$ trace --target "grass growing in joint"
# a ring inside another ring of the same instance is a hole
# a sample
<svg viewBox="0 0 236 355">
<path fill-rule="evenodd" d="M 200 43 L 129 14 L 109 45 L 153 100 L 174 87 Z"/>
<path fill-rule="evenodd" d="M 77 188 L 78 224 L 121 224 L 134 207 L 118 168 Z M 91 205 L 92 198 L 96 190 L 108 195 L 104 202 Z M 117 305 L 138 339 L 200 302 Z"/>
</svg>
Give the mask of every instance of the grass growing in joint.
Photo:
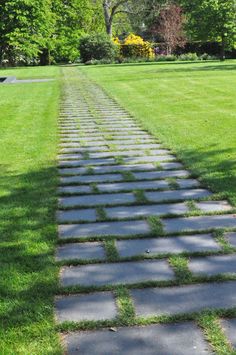
<svg viewBox="0 0 236 355">
<path fill-rule="evenodd" d="M 145 203 L 149 202 L 148 201 L 143 190 L 135 190 L 134 193 L 136 200 L 136 202 L 140 204 Z"/>
<path fill-rule="evenodd" d="M 191 282 L 192 278 L 192 275 L 188 268 L 188 259 L 184 257 L 180 256 L 173 256 L 169 258 L 169 262 L 170 264 L 173 268 L 175 272 L 177 280 L 180 282 Z"/>
<path fill-rule="evenodd" d="M 199 316 L 197 320 L 199 325 L 203 330 L 205 334 L 206 337 L 211 344 L 211 345 L 216 353 L 220 355 L 235 355 L 235 351 L 233 351 L 232 347 L 229 343 L 223 331 L 218 318 L 216 315 L 209 313 L 204 314 L 203 312 L 203 314 Z"/>
<path fill-rule="evenodd" d="M 113 240 L 108 240 L 104 242 L 104 245 L 107 257 L 107 260 L 111 262 L 117 261 L 119 259 L 119 255 L 115 244 L 115 239 L 111 239 Z"/>
<path fill-rule="evenodd" d="M 164 232 L 162 223 L 160 218 L 155 216 L 151 216 L 149 217 L 148 218 L 148 222 L 151 228 L 152 232 L 153 233 L 159 236 L 163 236 L 165 234 Z"/>
<path fill-rule="evenodd" d="M 107 217 L 106 213 L 103 207 L 97 207 L 96 209 L 96 213 L 99 221 L 104 221 L 108 218 Z"/>
<path fill-rule="evenodd" d="M 124 287 L 120 287 L 115 290 L 115 295 L 117 299 L 117 303 L 119 310 L 119 323 L 122 325 L 131 325 L 134 323 L 135 317 L 135 312 L 133 302 L 128 290 Z"/>
<path fill-rule="evenodd" d="M 126 172 L 122 172 L 123 179 L 126 181 L 131 182 L 135 181 L 136 180 L 134 174 L 133 176 L 132 172 L 128 172 L 128 171 Z"/>
</svg>

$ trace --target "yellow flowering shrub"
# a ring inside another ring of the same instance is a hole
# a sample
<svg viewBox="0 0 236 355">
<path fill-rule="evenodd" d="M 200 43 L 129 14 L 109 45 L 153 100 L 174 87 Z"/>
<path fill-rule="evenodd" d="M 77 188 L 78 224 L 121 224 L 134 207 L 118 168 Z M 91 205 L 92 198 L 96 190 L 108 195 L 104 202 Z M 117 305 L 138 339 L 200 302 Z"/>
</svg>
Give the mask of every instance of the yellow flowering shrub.
<svg viewBox="0 0 236 355">
<path fill-rule="evenodd" d="M 139 58 L 137 57 L 146 58 L 154 58 L 154 52 L 151 46 L 151 43 L 146 41 L 141 37 L 132 33 L 126 37 L 124 41 L 121 46 L 121 52 L 122 56 L 127 58 L 128 57 Z"/>
</svg>

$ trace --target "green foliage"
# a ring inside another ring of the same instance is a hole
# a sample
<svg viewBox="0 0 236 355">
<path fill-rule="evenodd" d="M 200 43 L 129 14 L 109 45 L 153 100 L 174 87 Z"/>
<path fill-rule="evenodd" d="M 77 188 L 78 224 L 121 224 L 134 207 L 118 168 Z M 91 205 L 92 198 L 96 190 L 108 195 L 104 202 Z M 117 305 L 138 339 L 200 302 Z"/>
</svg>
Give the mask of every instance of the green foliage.
<svg viewBox="0 0 236 355">
<path fill-rule="evenodd" d="M 16 62 L 21 62 L 26 63 L 31 62 L 33 58 L 37 57 L 40 52 L 44 48 L 50 49 L 50 39 L 52 34 L 54 23 L 54 18 L 51 9 L 51 0 L 41 0 L 35 1 L 31 0 L 25 1 L 27 0 L 8 0 L 0 3 L 0 64 L 5 60 L 9 62 L 12 66 Z"/>
<path fill-rule="evenodd" d="M 109 59 L 110 60 L 114 59 L 117 55 L 117 47 L 112 41 L 109 36 L 104 33 L 97 33 L 99 34 L 86 35 L 81 37 L 79 47 L 81 60 L 84 62 L 92 61 L 93 60 Z"/>
<path fill-rule="evenodd" d="M 232 47 L 235 41 L 236 31 L 236 4 L 235 0 L 200 0 L 196 1 L 188 0 L 182 0 L 182 3 L 187 15 L 188 20 L 187 27 L 189 33 L 191 38 L 195 39 L 206 40 L 220 40 L 222 44 L 223 53 L 226 46 Z"/>
<path fill-rule="evenodd" d="M 58 0 L 53 3 L 53 10 L 56 16 L 56 27 L 54 35 L 55 47 L 53 53 L 55 58 L 57 62 L 66 62 L 70 61 L 74 62 L 79 56 L 79 43 L 81 35 L 89 32 L 98 29 L 102 21 L 102 14 L 93 5 L 89 0 Z"/>
</svg>

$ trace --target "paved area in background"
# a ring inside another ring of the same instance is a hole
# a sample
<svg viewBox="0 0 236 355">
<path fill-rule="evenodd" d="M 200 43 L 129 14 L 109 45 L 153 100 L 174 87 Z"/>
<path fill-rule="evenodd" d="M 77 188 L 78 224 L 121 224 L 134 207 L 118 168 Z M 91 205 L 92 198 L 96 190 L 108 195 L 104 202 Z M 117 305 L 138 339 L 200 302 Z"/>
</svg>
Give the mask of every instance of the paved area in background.
<svg viewBox="0 0 236 355">
<path fill-rule="evenodd" d="M 178 315 L 209 310 L 236 308 L 236 233 L 229 231 L 236 228 L 236 217 L 227 201 L 216 201 L 214 195 L 200 184 L 180 162 L 152 136 L 142 129 L 134 119 L 99 87 L 85 78 L 74 69 L 75 78 L 68 70 L 64 70 L 66 81 L 59 122 L 59 128 L 61 137 L 58 162 L 60 181 L 58 188 L 59 204 L 57 215 L 60 244 L 57 249 L 56 260 L 61 263 L 60 281 L 62 293 L 55 300 L 57 322 L 63 327 L 64 323 L 82 331 L 74 331 L 64 336 L 66 350 L 70 354 L 108 355 L 117 354 L 156 354 L 167 355 L 212 354 L 213 350 L 205 333 L 194 318 L 191 322 L 176 322 Z M 221 319 L 222 332 L 236 348 L 236 319 Z M 167 316 L 168 324 L 158 324 L 158 316 Z"/>
</svg>

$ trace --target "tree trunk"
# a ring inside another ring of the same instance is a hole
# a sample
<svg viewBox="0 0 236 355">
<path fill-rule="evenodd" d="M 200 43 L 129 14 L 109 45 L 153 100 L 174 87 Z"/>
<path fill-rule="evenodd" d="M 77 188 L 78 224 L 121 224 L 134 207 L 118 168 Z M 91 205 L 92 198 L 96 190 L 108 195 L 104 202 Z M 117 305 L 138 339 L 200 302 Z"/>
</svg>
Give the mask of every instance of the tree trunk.
<svg viewBox="0 0 236 355">
<path fill-rule="evenodd" d="M 40 61 L 40 65 L 43 66 L 50 65 L 50 54 L 48 49 L 46 48 L 41 51 L 43 52 L 41 52 L 39 57 Z"/>
<path fill-rule="evenodd" d="M 113 20 L 111 15 L 110 12 L 110 4 L 105 0 L 103 3 L 104 12 L 104 16 L 106 28 L 106 31 L 109 36 L 112 37 L 112 20 Z"/>
<path fill-rule="evenodd" d="M 225 61 L 225 51 L 226 43 L 226 39 L 224 35 L 222 35 L 221 50 L 220 55 L 220 59 L 221 61 Z"/>
</svg>

